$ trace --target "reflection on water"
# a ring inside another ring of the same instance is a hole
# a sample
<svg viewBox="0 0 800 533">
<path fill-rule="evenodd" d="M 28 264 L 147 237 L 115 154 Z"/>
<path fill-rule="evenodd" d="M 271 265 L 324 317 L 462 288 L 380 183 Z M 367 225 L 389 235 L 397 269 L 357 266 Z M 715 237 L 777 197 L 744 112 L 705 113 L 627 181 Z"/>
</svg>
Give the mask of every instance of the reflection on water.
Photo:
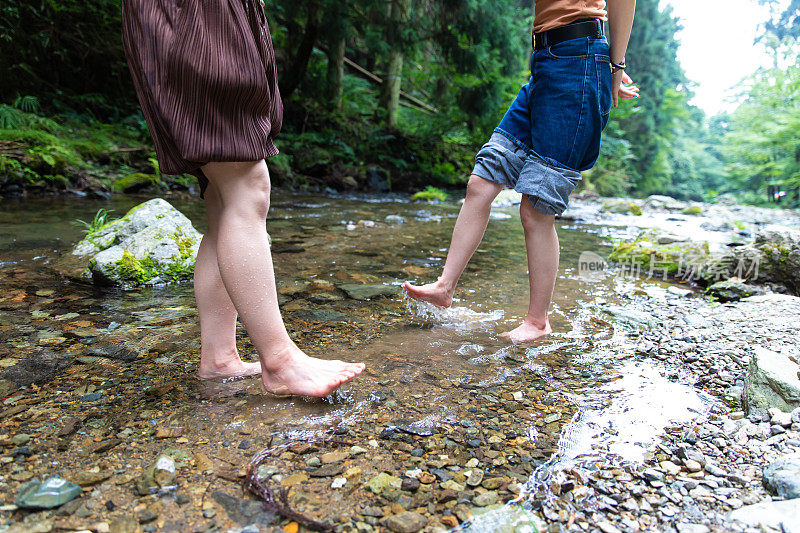
<svg viewBox="0 0 800 533">
<path fill-rule="evenodd" d="M 125 399 L 127 391 L 176 386 L 185 395 L 169 414 L 169 423 L 186 428 L 184 435 L 193 442 L 219 441 L 245 431 L 259 447 L 332 429 L 416 422 L 429 426 L 477 417 L 480 404 L 493 401 L 510 407 L 495 417 L 481 414 L 477 423 L 502 429 L 508 438 L 526 434 L 538 442 L 540 454 L 557 449 L 557 455 L 535 473 L 540 483 L 561 468 L 599 454 L 616 456 L 620 461 L 638 460 L 665 424 L 705 415 L 708 403 L 688 387 L 665 379 L 657 366 L 629 360 L 633 349 L 622 345 L 613 325 L 598 310 L 597 304 L 622 304 L 620 293 L 644 283 L 607 278 L 591 283 L 577 277 L 577 260 L 582 251 L 606 252 L 610 246 L 591 228 L 575 226 L 559 228 L 562 254 L 551 319 L 554 334 L 527 347 L 511 346 L 497 335 L 518 325 L 528 306 L 528 285 L 524 243 L 516 208 L 496 209 L 483 243 L 464 274 L 452 308 L 444 310 L 398 298 L 353 301 L 337 288 L 341 284 L 399 284 L 404 280 L 431 282 L 440 274 L 458 206 L 413 204 L 397 198 L 275 196 L 268 221 L 282 306 L 288 327 L 301 346 L 317 356 L 366 362 L 366 373 L 323 401 L 265 396 L 258 379 L 222 383 L 199 383 L 190 376 L 196 370 L 199 347 L 197 318 L 190 284 L 125 292 L 99 289 L 56 276 L 51 264 L 82 237 L 73 219 L 90 220 L 101 206 L 118 216 L 143 199 L 119 198 L 109 202 L 57 199 L 5 203 L 0 218 L 0 294 L 11 295 L 0 301 L 0 358 L 12 365 L 43 348 L 80 358 L 80 367 L 67 370 L 59 385 L 64 395 L 76 394 L 86 375 L 100 377 L 122 373 L 121 381 L 107 384 L 109 398 Z M 91 349 L 112 343 L 130 347 L 140 355 L 131 365 L 89 353 Z M 559 402 L 570 402 L 578 412 L 562 431 L 567 418 L 548 421 L 544 411 Z M 171 201 L 203 230 L 202 206 L 197 200 Z M 526 385 L 537 392 L 528 402 L 531 420 L 512 416 Z M 500 520 L 503 524 L 530 519 L 515 510 Z M 503 530 L 488 514 L 479 531 Z M 253 358 L 253 348 L 241 334 L 240 352 Z M 525 464 L 517 471 L 530 474 L 534 467 Z M 542 385 L 532 384 L 530 375 L 541 377 Z M 152 408 L 145 401 L 135 409 Z"/>
</svg>

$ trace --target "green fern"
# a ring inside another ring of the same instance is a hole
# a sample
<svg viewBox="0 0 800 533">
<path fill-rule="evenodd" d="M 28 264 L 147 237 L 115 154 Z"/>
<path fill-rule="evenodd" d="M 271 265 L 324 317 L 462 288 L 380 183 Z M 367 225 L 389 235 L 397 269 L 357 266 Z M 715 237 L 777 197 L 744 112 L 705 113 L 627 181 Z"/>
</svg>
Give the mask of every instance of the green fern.
<svg viewBox="0 0 800 533">
<path fill-rule="evenodd" d="M 74 222 L 74 224 L 83 228 L 87 236 L 95 233 L 107 225 L 118 219 L 110 219 L 110 214 L 114 210 L 108 210 L 104 208 L 100 208 L 97 212 L 91 222 L 89 222 L 79 219 Z"/>
</svg>

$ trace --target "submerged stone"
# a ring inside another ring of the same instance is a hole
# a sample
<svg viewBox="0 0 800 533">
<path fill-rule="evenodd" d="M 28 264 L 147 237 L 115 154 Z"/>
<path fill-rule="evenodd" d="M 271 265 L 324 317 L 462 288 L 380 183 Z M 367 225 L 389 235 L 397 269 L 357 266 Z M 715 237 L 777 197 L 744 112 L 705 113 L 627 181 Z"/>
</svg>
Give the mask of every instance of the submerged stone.
<svg viewBox="0 0 800 533">
<path fill-rule="evenodd" d="M 370 479 L 365 485 L 366 488 L 375 494 L 379 494 L 392 489 L 400 489 L 402 485 L 402 480 L 399 478 L 383 472 Z"/>
<path fill-rule="evenodd" d="M 357 300 L 371 300 L 376 298 L 392 296 L 398 293 L 399 289 L 398 287 L 390 285 L 371 285 L 349 284 L 344 284 L 339 286 L 339 288 L 346 293 L 349 298 Z"/>
<path fill-rule="evenodd" d="M 56 476 L 52 476 L 42 483 L 37 480 L 32 480 L 26 483 L 21 487 L 17 498 L 15 504 L 21 507 L 33 509 L 47 509 L 57 507 L 73 499 L 81 494 L 82 490 L 80 486 Z"/>
<path fill-rule="evenodd" d="M 76 245 L 72 255 L 86 260 L 84 275 L 97 284 L 128 287 L 169 283 L 192 279 L 195 260 L 201 237 L 186 217 L 163 199 L 157 198 L 134 207 L 121 218 L 89 232 L 85 238 Z"/>
<path fill-rule="evenodd" d="M 419 513 L 410 511 L 406 511 L 389 517 L 386 521 L 386 526 L 392 531 L 398 533 L 414 533 L 420 530 L 426 526 L 428 521 L 424 516 Z"/>
</svg>

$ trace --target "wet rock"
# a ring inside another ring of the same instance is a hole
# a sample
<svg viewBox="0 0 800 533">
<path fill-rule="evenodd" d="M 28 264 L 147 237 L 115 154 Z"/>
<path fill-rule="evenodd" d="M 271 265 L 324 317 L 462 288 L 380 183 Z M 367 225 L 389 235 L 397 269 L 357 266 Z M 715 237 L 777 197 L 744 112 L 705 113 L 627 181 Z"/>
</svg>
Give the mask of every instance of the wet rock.
<svg viewBox="0 0 800 533">
<path fill-rule="evenodd" d="M 467 481 L 467 485 L 471 487 L 475 487 L 480 486 L 484 478 L 484 471 L 480 469 L 475 468 L 467 471 L 466 474 L 468 474 Z"/>
<path fill-rule="evenodd" d="M 24 484 L 20 489 L 15 504 L 20 507 L 35 509 L 48 509 L 57 507 L 71 500 L 80 495 L 82 491 L 80 486 L 65 480 L 57 476 L 52 476 L 42 483 L 37 480 L 32 480 Z"/>
<path fill-rule="evenodd" d="M 381 494 L 392 489 L 400 489 L 402 485 L 402 480 L 399 478 L 383 472 L 370 479 L 365 485 L 366 488 L 375 494 Z"/>
<path fill-rule="evenodd" d="M 418 490 L 421 484 L 419 480 L 415 478 L 402 478 L 401 490 L 412 492 Z"/>
<path fill-rule="evenodd" d="M 59 374 L 73 363 L 73 359 L 69 354 L 63 355 L 59 355 L 48 352 L 36 353 L 27 358 L 22 360 L 16 365 L 6 368 L 0 375 L 4 380 L 8 380 L 14 383 L 18 386 L 28 386 L 34 383 L 39 384 L 48 382 Z"/>
<path fill-rule="evenodd" d="M 763 483 L 765 488 L 772 493 L 786 499 L 800 498 L 800 455 L 792 455 L 783 457 L 772 462 L 763 471 Z M 800 501 L 798 501 L 798 507 L 800 507 Z"/>
<path fill-rule="evenodd" d="M 99 346 L 93 346 L 85 350 L 86 355 L 94 357 L 99 357 L 128 362 L 132 361 L 137 358 L 139 354 L 135 351 L 123 345 L 117 344 L 111 344 L 113 345 Z"/>
<path fill-rule="evenodd" d="M 485 507 L 497 503 L 499 499 L 498 493 L 493 491 L 489 491 L 478 495 L 472 500 L 473 504 L 479 507 Z"/>
<path fill-rule="evenodd" d="M 136 533 L 139 529 L 139 525 L 137 519 L 132 516 L 124 515 L 116 518 L 109 524 L 109 533 Z"/>
<path fill-rule="evenodd" d="M 166 283 L 192 279 L 194 263 L 201 237 L 187 218 L 163 199 L 156 198 L 134 207 L 120 219 L 88 234 L 73 250 L 73 254 L 86 260 L 86 275 L 97 284 L 121 286 L 125 287 Z"/>
<path fill-rule="evenodd" d="M 743 401 L 746 413 L 759 409 L 764 410 L 775 407 L 788 412 L 800 406 L 800 380 L 798 376 L 798 365 L 786 356 L 760 347 L 755 347 L 752 356 L 745 381 L 745 387 Z"/>
<path fill-rule="evenodd" d="M 92 486 L 97 484 L 110 478 L 112 473 L 109 471 L 101 471 L 97 472 L 87 471 L 80 471 L 69 476 L 71 481 L 82 487 Z"/>
<path fill-rule="evenodd" d="M 714 283 L 707 288 L 706 293 L 712 296 L 721 302 L 726 302 L 737 301 L 743 298 L 763 294 L 763 290 L 758 287 L 745 283 L 740 279 L 736 278 L 732 278 L 727 280 Z"/>
<path fill-rule="evenodd" d="M 344 471 L 344 465 L 340 463 L 336 464 L 326 464 L 316 469 L 309 472 L 310 477 L 332 477 L 337 476 Z"/>
<path fill-rule="evenodd" d="M 154 462 L 142 475 L 138 480 L 136 484 L 137 493 L 141 496 L 145 496 L 162 488 L 174 486 L 177 478 L 177 468 L 175 460 L 168 453 L 163 453 L 158 456 Z"/>
<path fill-rule="evenodd" d="M 263 510 L 261 505 L 258 501 L 238 498 L 221 491 L 216 491 L 212 493 L 212 497 L 217 503 L 221 505 L 231 520 L 240 525 L 256 524 L 260 526 L 267 526 L 277 522 L 278 517 L 272 513 L 267 512 Z"/>
<path fill-rule="evenodd" d="M 409 425 L 400 425 L 396 426 L 397 429 L 405 433 L 420 436 L 431 436 L 437 433 L 436 429 L 432 427 L 419 424 L 411 424 Z"/>
<path fill-rule="evenodd" d="M 394 515 L 393 515 L 386 519 L 386 526 L 392 531 L 396 533 L 414 533 L 420 530 L 426 526 L 428 521 L 421 513 L 407 511 Z"/>
<path fill-rule="evenodd" d="M 344 313 L 336 311 L 324 309 L 315 309 L 313 310 L 304 310 L 292 313 L 296 317 L 311 322 L 338 322 L 351 321 L 352 317 Z"/>
<path fill-rule="evenodd" d="M 392 296 L 398 293 L 400 289 L 396 286 L 388 285 L 371 285 L 349 284 L 344 284 L 337 287 L 345 292 L 349 298 L 357 300 L 370 300 L 385 297 Z"/>
</svg>

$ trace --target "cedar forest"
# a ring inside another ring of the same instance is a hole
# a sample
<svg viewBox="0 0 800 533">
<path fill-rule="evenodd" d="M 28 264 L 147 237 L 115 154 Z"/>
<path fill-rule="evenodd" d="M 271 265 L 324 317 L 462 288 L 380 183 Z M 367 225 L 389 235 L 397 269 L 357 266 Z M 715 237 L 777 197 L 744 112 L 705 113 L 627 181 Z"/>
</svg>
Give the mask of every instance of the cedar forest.
<svg viewBox="0 0 800 533">
<path fill-rule="evenodd" d="M 452 187 L 465 182 L 474 155 L 526 79 L 532 17 L 531 2 L 496 0 L 270 0 L 265 7 L 278 60 L 279 80 L 285 108 L 284 128 L 277 141 L 282 154 L 268 161 L 275 183 L 299 190 L 418 190 L 427 186 Z M 681 199 L 713 201 L 718 194 L 733 194 L 738 201 L 767 205 L 782 190 L 779 206 L 800 207 L 800 46 L 800 1 L 760 0 L 772 7 L 772 19 L 763 26 L 760 40 L 773 54 L 773 64 L 758 67 L 739 85 L 736 110 L 710 117 L 689 103 L 693 90 L 677 59 L 679 20 L 657 0 L 639 0 L 627 60 L 629 73 L 642 90 L 641 99 L 623 102 L 613 111 L 596 167 L 585 174 L 581 192 L 607 196 L 665 194 Z M 8 0 L 0 10 L 0 194 L 86 190 L 133 190 L 142 185 L 179 190 L 194 186 L 194 177 L 161 175 L 134 93 L 121 45 L 119 0 L 73 2 Z"/>
</svg>

